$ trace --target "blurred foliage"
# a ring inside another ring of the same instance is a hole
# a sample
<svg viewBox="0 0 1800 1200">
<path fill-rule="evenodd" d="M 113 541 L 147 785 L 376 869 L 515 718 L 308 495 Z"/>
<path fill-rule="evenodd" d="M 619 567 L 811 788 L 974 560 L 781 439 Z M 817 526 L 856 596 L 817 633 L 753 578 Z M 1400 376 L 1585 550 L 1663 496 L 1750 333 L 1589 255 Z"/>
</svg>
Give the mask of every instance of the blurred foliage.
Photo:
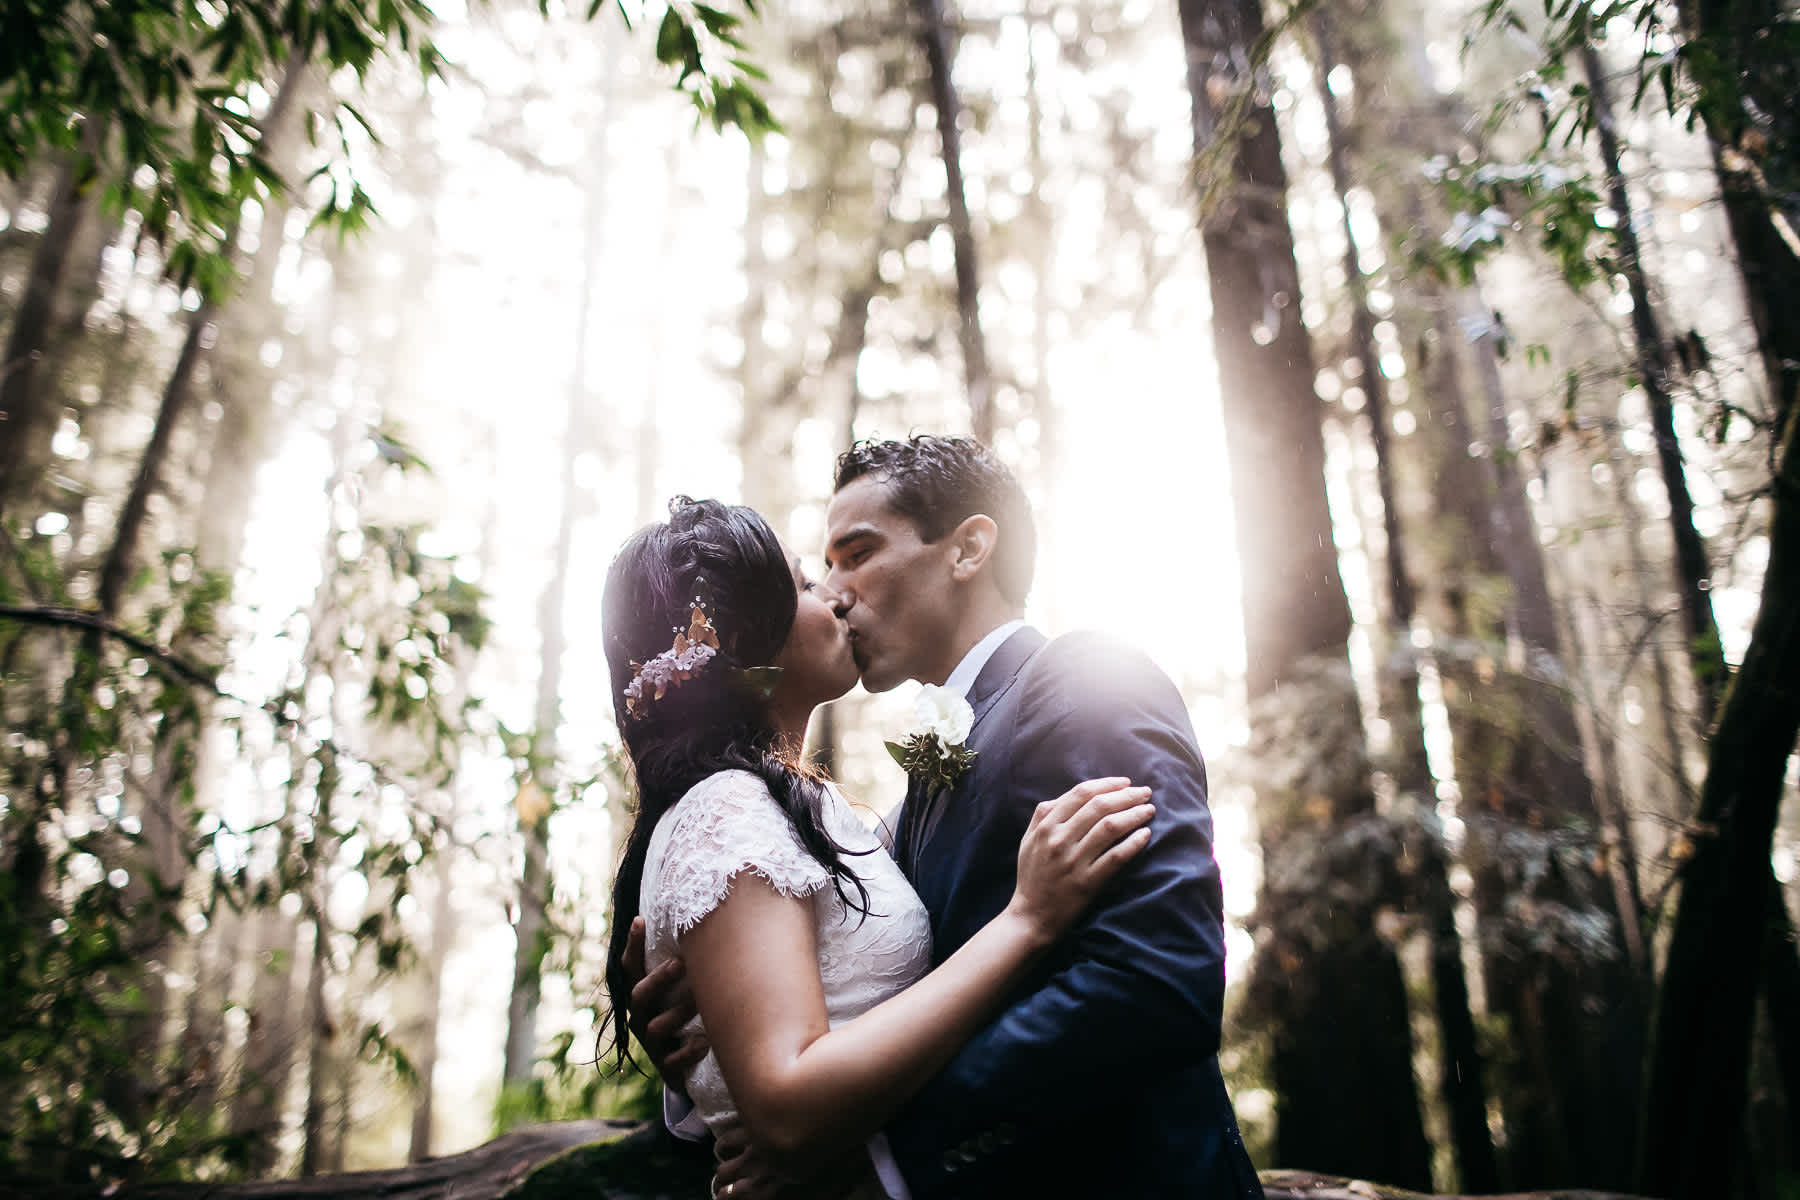
<svg viewBox="0 0 1800 1200">
<path fill-rule="evenodd" d="M 585 1053 L 578 1035 L 570 1030 L 556 1034 L 529 1082 L 504 1086 L 494 1105 L 494 1132 L 496 1136 L 522 1125 L 553 1121 L 604 1118 L 647 1120 L 662 1113 L 662 1088 L 658 1078 Z M 595 1013 L 591 1008 L 584 1011 L 590 1019 Z"/>
<path fill-rule="evenodd" d="M 434 75 L 443 61 L 425 32 L 433 17 L 424 0 L 312 0 L 294 3 L 157 0 L 119 4 L 100 0 L 22 0 L 5 6 L 0 28 L 0 168 L 10 177 L 58 156 L 75 156 L 78 174 L 100 190 L 111 213 L 137 212 L 147 239 L 163 250 L 172 277 L 217 298 L 229 282 L 238 215 L 247 200 L 265 201 L 284 187 L 265 151 L 259 120 L 280 78 L 314 65 L 327 74 L 345 69 L 360 80 L 377 60 L 396 49 L 414 57 L 421 71 Z M 328 183 L 318 219 L 346 231 L 361 227 L 371 212 L 369 196 L 354 176 L 325 166 L 316 175 Z M 352 126 L 367 126 L 352 105 L 313 110 L 307 129 L 315 142 L 328 125 L 347 152 Z"/>
<path fill-rule="evenodd" d="M 232 261 L 240 214 L 247 202 L 267 203 L 287 187 L 267 153 L 268 131 L 260 127 L 272 96 L 304 70 L 363 81 L 375 63 L 404 55 L 429 79 L 448 65 L 429 34 L 435 17 L 425 0 L 135 0 L 10 0 L 0 11 L 0 173 L 15 179 L 49 160 L 70 158 L 81 181 L 100 192 L 111 215 L 136 213 L 146 240 L 160 249 L 171 277 L 215 300 L 223 298 L 236 278 Z M 721 8 L 686 1 L 665 6 L 655 36 L 655 58 L 676 73 L 674 85 L 715 128 L 737 127 L 753 138 L 780 128 L 759 88 L 767 77 L 750 57 L 741 35 L 742 18 Z M 309 176 L 304 200 L 316 209 L 315 224 L 349 234 L 365 228 L 376 210 L 359 168 L 359 147 L 382 142 L 382 131 L 347 99 L 325 97 L 307 104 L 305 126 L 309 142 L 336 148 Z M 591 0 L 586 15 L 593 19 L 605 0 Z M 630 25 L 634 12 L 621 1 L 618 11 Z"/>
<path fill-rule="evenodd" d="M 1703 121 L 1735 159 L 1726 163 L 1731 170 L 1746 168 L 1757 178 L 1771 207 L 1800 213 L 1800 119 L 1791 100 L 1800 79 L 1800 13 L 1779 2 L 1720 5 L 1691 0 L 1672 5 L 1652 0 L 1548 0 L 1541 9 L 1511 0 L 1486 0 L 1479 13 L 1481 26 L 1506 29 L 1534 40 L 1541 47 L 1543 62 L 1522 81 L 1525 95 L 1543 110 L 1546 140 L 1559 135 L 1565 143 L 1594 133 L 1598 117 L 1588 85 L 1568 78 L 1568 60 L 1600 35 L 1636 46 L 1629 69 L 1636 86 L 1629 106 L 1640 111 L 1652 89 L 1660 92 L 1667 114 L 1684 119 L 1690 131 Z"/>
<path fill-rule="evenodd" d="M 458 660 L 479 650 L 489 628 L 479 591 L 454 575 L 454 561 L 422 552 L 417 528 L 359 521 L 335 536 L 321 593 L 330 597 L 330 637 L 308 628 L 292 662 L 290 684 L 266 705 L 244 703 L 210 682 L 226 585 L 176 550 L 138 581 L 147 616 L 121 653 L 120 638 L 60 627 L 58 608 L 11 603 L 0 625 L 8 735 L 0 748 L 0 826 L 13 863 L 0 886 L 0 1175 L 36 1185 L 102 1184 L 151 1177 L 213 1177 L 243 1166 L 250 1141 L 273 1130 L 229 1132 L 219 1108 L 193 1102 L 200 1090 L 217 1086 L 216 1046 L 163 1045 L 160 1029 L 176 945 L 223 914 L 298 904 L 326 946 L 321 962 L 334 974 L 365 955 L 376 979 L 406 970 L 416 953 L 397 908 L 441 841 L 440 810 L 428 793 L 451 774 L 477 709 L 451 684 Z M 196 803 L 193 755 L 208 705 L 241 736 L 251 723 L 267 731 L 242 747 L 267 763 L 287 759 L 281 807 L 246 826 Z M 383 1021 L 345 1012 L 334 1019 L 360 1027 L 357 1054 L 388 1066 L 403 1083 L 417 1079 L 410 1060 Z M 332 928 L 330 890 L 351 869 L 368 881 L 369 898 L 353 930 Z M 403 464 L 374 453 L 340 488 L 360 495 Z M 20 547 L 20 576 L 51 585 L 36 540 Z M 341 743 L 343 727 L 395 748 L 379 761 Z M 361 679 L 359 713 L 344 709 L 341 684 Z M 143 647 L 181 643 L 190 657 Z M 389 790 L 398 786 L 411 798 L 396 807 Z"/>
<path fill-rule="evenodd" d="M 1530 121 L 1538 131 L 1534 154 L 1526 160 L 1456 162 L 1440 156 L 1424 166 L 1456 218 L 1438 246 L 1414 246 L 1416 256 L 1469 283 L 1478 265 L 1502 249 L 1510 232 L 1530 235 L 1574 289 L 1610 279 L 1619 271 L 1615 235 L 1626 215 L 1612 212 L 1581 150 L 1604 120 L 1617 122 L 1622 114 L 1602 113 L 1579 58 L 1599 37 L 1630 33 L 1614 40 L 1633 47 L 1628 72 L 1635 85 L 1624 108 L 1645 112 L 1652 88 L 1660 92 L 1666 111 L 1692 128 L 1702 121 L 1725 142 L 1726 165 L 1756 178 L 1770 207 L 1800 216 L 1800 120 L 1790 99 L 1800 74 L 1800 14 L 1767 5 L 1760 22 L 1752 11 L 1735 11 L 1728 31 L 1685 30 L 1668 5 L 1652 0 L 1547 0 L 1541 6 L 1512 0 L 1485 0 L 1469 35 L 1472 49 L 1480 35 L 1500 31 L 1530 47 L 1536 61 L 1495 101 L 1486 118 L 1489 131 Z"/>
</svg>

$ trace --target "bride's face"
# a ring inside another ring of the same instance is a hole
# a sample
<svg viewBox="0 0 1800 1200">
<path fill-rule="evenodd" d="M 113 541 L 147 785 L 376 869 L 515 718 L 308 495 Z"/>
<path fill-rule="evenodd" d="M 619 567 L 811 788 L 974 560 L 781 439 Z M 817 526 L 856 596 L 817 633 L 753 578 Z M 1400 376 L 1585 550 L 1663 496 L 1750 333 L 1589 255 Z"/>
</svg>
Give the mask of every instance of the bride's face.
<svg viewBox="0 0 1800 1200">
<path fill-rule="evenodd" d="M 848 692 L 858 680 L 858 668 L 851 651 L 847 623 L 839 617 L 823 592 L 808 578 L 796 556 L 789 556 L 798 594 L 796 617 L 789 636 L 775 663 L 782 671 L 778 690 L 787 697 L 813 705 L 829 702 Z"/>
</svg>

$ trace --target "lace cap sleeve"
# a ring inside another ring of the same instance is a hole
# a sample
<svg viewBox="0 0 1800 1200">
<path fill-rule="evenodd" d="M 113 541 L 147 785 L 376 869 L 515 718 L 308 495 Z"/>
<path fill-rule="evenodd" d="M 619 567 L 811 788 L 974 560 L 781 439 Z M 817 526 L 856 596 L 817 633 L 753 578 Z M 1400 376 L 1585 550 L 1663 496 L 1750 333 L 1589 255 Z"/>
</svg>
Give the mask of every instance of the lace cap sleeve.
<svg viewBox="0 0 1800 1200">
<path fill-rule="evenodd" d="M 736 875 L 752 870 L 785 896 L 806 897 L 831 884 L 830 873 L 804 849 L 762 780 L 747 772 L 733 771 L 716 774 L 693 788 L 667 817 L 672 824 L 660 876 L 646 918 L 676 938 L 690 930 L 724 900 Z"/>
</svg>

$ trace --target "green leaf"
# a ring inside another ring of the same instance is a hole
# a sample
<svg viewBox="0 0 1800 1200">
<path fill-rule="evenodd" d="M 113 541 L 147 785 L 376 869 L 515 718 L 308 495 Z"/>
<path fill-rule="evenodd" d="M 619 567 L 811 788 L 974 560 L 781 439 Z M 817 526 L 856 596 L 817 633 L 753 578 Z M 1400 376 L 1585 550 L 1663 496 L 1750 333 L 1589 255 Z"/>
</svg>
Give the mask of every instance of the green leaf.
<svg viewBox="0 0 1800 1200">
<path fill-rule="evenodd" d="M 686 24 L 674 8 L 669 8 L 665 13 L 658 30 L 655 48 L 656 57 L 660 62 L 673 65 L 681 60 L 683 45 L 683 35 L 688 33 Z"/>
</svg>

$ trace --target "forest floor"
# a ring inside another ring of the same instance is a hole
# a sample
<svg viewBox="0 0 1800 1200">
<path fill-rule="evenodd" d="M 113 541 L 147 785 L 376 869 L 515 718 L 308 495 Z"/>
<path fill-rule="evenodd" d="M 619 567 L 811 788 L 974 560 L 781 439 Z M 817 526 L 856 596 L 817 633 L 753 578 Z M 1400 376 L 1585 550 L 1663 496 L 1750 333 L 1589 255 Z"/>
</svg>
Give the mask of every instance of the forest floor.
<svg viewBox="0 0 1800 1200">
<path fill-rule="evenodd" d="M 117 1200 L 562 1200 L 701 1200 L 708 1195 L 709 1157 L 683 1153 L 652 1125 L 613 1121 L 587 1121 L 538 1125 L 518 1129 L 468 1152 L 392 1169 L 357 1172 L 300 1179 L 221 1184 L 187 1183 L 140 1186 L 116 1194 Z M 1267 1200 L 1475 1200 L 1464 1196 L 1435 1196 L 1356 1180 L 1292 1170 L 1262 1172 Z M 1518 1192 L 1482 1200 L 1633 1200 L 1621 1194 L 1584 1190 Z"/>
</svg>

